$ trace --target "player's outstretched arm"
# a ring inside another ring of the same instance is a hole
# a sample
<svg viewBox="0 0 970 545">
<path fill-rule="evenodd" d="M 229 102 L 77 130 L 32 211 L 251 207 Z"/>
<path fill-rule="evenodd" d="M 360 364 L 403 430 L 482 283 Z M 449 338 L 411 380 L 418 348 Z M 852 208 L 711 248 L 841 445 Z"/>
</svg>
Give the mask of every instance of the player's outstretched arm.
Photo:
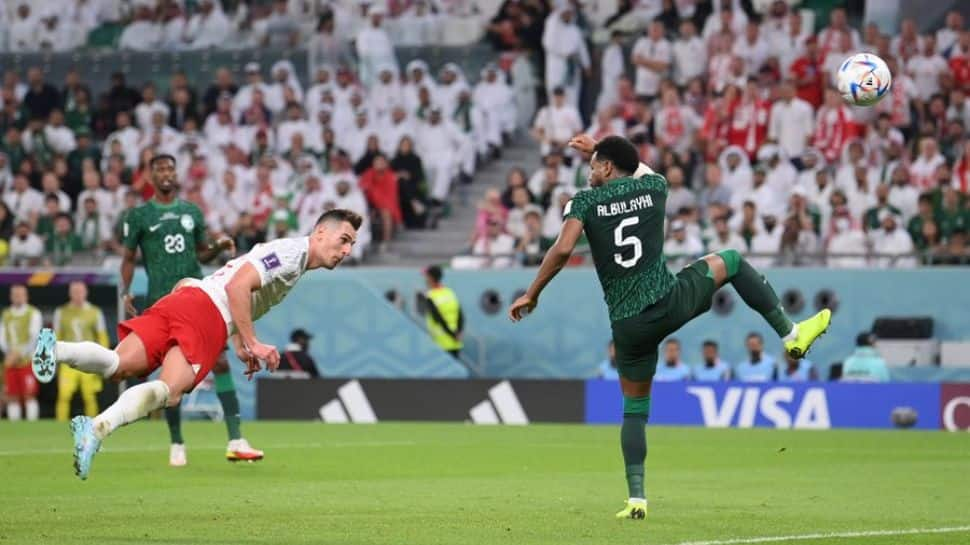
<svg viewBox="0 0 970 545">
<path fill-rule="evenodd" d="M 252 317 L 252 292 L 261 288 L 262 279 L 254 266 L 246 262 L 235 274 L 226 286 L 226 290 L 229 306 L 230 314 L 237 331 L 238 336 L 243 345 L 257 360 L 266 362 L 268 370 L 274 371 L 279 367 L 280 355 L 275 347 L 261 343 L 256 337 Z"/>
<path fill-rule="evenodd" d="M 198 260 L 204 264 L 209 263 L 227 249 L 232 257 L 235 253 L 235 244 L 233 239 L 224 235 L 213 242 L 199 245 L 196 250 Z"/>
<path fill-rule="evenodd" d="M 526 314 L 532 311 L 537 305 L 539 296 L 548 283 L 555 277 L 568 261 L 583 231 L 583 223 L 575 218 L 569 218 L 564 223 L 555 244 L 548 250 L 543 259 L 536 277 L 525 293 L 512 304 L 509 310 L 509 317 L 513 322 L 517 322 Z"/>
</svg>

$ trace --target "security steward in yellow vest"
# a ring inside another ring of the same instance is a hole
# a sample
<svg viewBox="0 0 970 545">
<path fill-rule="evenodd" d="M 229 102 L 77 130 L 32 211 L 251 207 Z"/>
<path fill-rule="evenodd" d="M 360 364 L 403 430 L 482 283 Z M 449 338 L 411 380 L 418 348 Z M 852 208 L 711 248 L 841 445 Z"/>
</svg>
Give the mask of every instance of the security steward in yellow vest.
<svg viewBox="0 0 970 545">
<path fill-rule="evenodd" d="M 457 359 L 463 346 L 462 337 L 464 318 L 460 303 L 454 291 L 440 283 L 444 274 L 439 266 L 429 266 L 424 272 L 428 289 L 425 294 L 427 309 L 426 318 L 428 330 L 434 342 Z"/>
</svg>

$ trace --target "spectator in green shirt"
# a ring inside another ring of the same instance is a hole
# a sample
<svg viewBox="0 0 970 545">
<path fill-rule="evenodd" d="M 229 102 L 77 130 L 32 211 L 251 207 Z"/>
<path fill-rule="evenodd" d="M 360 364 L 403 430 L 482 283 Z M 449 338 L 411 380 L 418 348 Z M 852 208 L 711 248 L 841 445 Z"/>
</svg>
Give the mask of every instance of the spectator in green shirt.
<svg viewBox="0 0 970 545">
<path fill-rule="evenodd" d="M 46 246 L 45 259 L 48 265 L 59 266 L 63 266 L 70 263 L 74 254 L 81 251 L 83 247 L 80 237 L 74 232 L 72 219 L 70 215 L 66 213 L 59 213 L 54 220 L 54 234 L 46 241 Z"/>
</svg>

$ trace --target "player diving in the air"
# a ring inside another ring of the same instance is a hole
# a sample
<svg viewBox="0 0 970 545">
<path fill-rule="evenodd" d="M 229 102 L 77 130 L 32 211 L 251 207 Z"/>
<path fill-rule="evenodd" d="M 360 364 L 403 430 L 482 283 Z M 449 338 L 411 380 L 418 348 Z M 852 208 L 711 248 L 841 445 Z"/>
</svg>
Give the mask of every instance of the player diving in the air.
<svg viewBox="0 0 970 545">
<path fill-rule="evenodd" d="M 536 307 L 542 290 L 566 264 L 581 234 L 585 231 L 609 312 L 624 403 L 621 442 L 629 494 L 625 508 L 616 514 L 617 518 L 645 519 L 648 510 L 644 487 L 644 465 L 647 449 L 645 429 L 649 414 L 651 386 L 658 359 L 657 346 L 663 339 L 711 307 L 713 294 L 725 283 L 731 283 L 747 305 L 762 315 L 783 340 L 785 349 L 793 358 L 803 358 L 814 342 L 828 327 L 832 313 L 827 309 L 796 325 L 788 318 L 771 286 L 735 249 L 724 250 L 705 256 L 674 275 L 668 271 L 663 252 L 665 204 L 668 192 L 666 179 L 639 162 L 636 149 L 627 139 L 613 135 L 598 141 L 582 134 L 569 142 L 570 147 L 591 155 L 589 180 L 592 188 L 577 193 L 564 209 L 564 222 L 557 241 L 546 254 L 531 286 L 509 309 L 509 317 L 516 322 Z"/>
<path fill-rule="evenodd" d="M 129 290 L 134 272 L 138 250 L 141 249 L 148 281 L 146 309 L 171 291 L 178 281 L 184 278 L 202 278 L 200 263 L 208 263 L 225 250 L 234 253 L 235 247 L 231 238 L 224 237 L 214 242 L 209 242 L 203 213 L 195 204 L 177 198 L 178 185 L 175 158 L 165 153 L 152 158 L 149 164 L 152 183 L 156 192 L 153 199 L 128 213 L 123 222 L 123 238 L 125 253 L 121 268 L 122 291 L 126 315 L 131 318 L 137 315 Z M 217 395 L 222 407 L 229 440 L 225 457 L 230 461 L 255 461 L 263 459 L 263 451 L 252 448 L 241 434 L 238 400 L 226 357 L 222 352 L 213 370 Z M 173 466 L 183 466 L 188 463 L 181 428 L 181 410 L 179 404 L 164 409 L 171 440 L 169 463 Z"/>
<path fill-rule="evenodd" d="M 213 368 L 228 339 L 232 342 L 236 354 L 247 366 L 247 375 L 260 370 L 264 361 L 270 372 L 278 368 L 280 357 L 277 348 L 258 341 L 252 323 L 282 300 L 306 271 L 319 268 L 333 269 L 351 252 L 362 218 L 352 211 L 337 209 L 322 214 L 309 237 L 284 238 L 258 245 L 249 253 L 232 260 L 216 272 L 202 279 L 186 279 L 139 316 L 118 324 L 120 343 L 112 350 L 91 342 L 58 342 L 50 328 L 40 331 L 32 363 L 35 375 L 46 382 L 53 378 L 58 361 L 76 369 L 114 380 L 146 376 L 161 367 L 158 378 L 126 389 L 114 404 L 94 418 L 79 416 L 72 420 L 75 472 L 82 479 L 87 479 L 93 458 L 104 439 L 116 429 L 146 416 L 152 411 L 168 406 L 177 406 L 182 396 L 196 387 Z"/>
</svg>

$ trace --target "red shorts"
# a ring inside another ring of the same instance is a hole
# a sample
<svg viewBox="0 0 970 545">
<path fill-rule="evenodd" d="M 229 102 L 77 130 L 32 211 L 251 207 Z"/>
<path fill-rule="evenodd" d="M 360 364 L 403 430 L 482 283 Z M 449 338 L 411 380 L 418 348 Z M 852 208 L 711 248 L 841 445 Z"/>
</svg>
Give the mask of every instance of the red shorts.
<svg viewBox="0 0 970 545">
<path fill-rule="evenodd" d="M 119 341 L 132 332 L 136 334 L 145 346 L 149 369 L 146 375 L 156 370 L 162 363 L 169 350 L 175 346 L 179 347 L 189 364 L 198 367 L 193 387 L 197 386 L 214 367 L 227 342 L 227 328 L 220 312 L 206 293 L 197 287 L 183 287 L 159 300 L 139 316 L 119 323 L 118 328 Z"/>
<path fill-rule="evenodd" d="M 39 385 L 34 376 L 30 366 L 19 367 L 6 367 L 4 371 L 4 393 L 11 398 L 33 398 L 38 395 Z"/>
</svg>

